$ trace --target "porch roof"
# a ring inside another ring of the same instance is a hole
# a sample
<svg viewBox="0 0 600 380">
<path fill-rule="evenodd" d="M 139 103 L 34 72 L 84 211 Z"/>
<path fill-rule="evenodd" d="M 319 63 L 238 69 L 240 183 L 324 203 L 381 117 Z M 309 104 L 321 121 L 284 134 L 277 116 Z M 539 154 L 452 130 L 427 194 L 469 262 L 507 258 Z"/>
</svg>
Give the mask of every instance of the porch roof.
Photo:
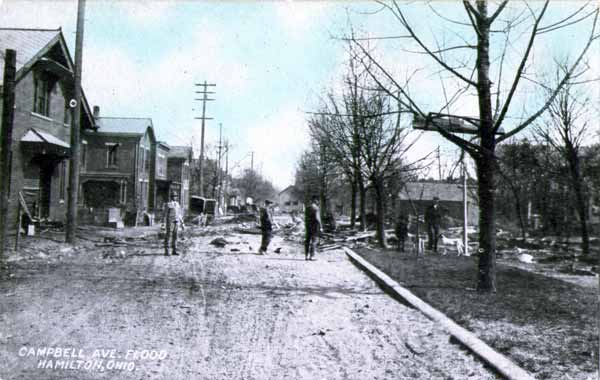
<svg viewBox="0 0 600 380">
<path fill-rule="evenodd" d="M 69 149 L 71 145 L 50 134 L 33 128 L 32 128 L 21 138 L 21 142 L 32 143 L 44 143 L 58 146 L 64 148 Z"/>
</svg>

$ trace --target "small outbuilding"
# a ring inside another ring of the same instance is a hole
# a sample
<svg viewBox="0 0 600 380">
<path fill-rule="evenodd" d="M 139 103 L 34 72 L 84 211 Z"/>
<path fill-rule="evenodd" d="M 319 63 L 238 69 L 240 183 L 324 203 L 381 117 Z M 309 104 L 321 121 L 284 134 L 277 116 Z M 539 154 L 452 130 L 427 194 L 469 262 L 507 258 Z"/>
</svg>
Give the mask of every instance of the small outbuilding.
<svg viewBox="0 0 600 380">
<path fill-rule="evenodd" d="M 423 215 L 426 209 L 434 202 L 434 198 L 438 198 L 438 201 L 446 216 L 456 220 L 463 220 L 463 190 L 462 183 L 452 182 L 430 181 L 424 182 L 408 182 L 401 188 L 398 199 L 399 203 L 399 208 L 398 212 L 402 211 L 409 215 L 414 215 L 414 211 L 413 207 L 417 209 L 420 215 Z M 477 201 L 474 195 L 474 189 L 470 185 L 467 192 L 467 207 L 468 221 L 469 225 L 478 225 L 479 211 Z"/>
<path fill-rule="evenodd" d="M 303 202 L 298 193 L 293 185 L 290 185 L 278 194 L 277 201 L 279 205 L 280 210 L 285 213 L 298 212 L 303 212 Z"/>
</svg>

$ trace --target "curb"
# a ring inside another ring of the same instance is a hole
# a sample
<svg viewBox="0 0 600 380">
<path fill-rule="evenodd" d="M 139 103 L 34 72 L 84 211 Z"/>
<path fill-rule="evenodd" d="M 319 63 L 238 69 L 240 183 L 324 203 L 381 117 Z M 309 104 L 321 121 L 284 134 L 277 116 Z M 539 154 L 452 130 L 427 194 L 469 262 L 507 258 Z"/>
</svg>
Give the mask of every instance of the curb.
<svg viewBox="0 0 600 380">
<path fill-rule="evenodd" d="M 536 380 L 533 376 L 522 368 L 518 366 L 507 357 L 496 351 L 471 332 L 460 326 L 445 315 L 422 300 L 364 259 L 364 258 L 347 247 L 343 247 L 344 251 L 350 259 L 357 267 L 365 272 L 372 278 L 389 294 L 393 297 L 398 297 L 417 309 L 430 319 L 438 323 L 453 337 L 459 341 L 467 348 L 496 370 L 507 379 L 512 380 Z"/>
</svg>

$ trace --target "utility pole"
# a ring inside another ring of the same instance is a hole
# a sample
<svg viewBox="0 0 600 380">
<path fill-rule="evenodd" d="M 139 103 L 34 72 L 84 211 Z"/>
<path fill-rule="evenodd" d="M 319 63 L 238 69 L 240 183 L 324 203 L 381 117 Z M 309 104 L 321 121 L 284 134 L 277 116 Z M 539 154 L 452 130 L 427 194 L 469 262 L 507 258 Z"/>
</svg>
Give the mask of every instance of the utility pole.
<svg viewBox="0 0 600 380">
<path fill-rule="evenodd" d="M 438 144 L 437 150 L 438 166 L 438 171 L 439 179 L 441 182 L 442 178 L 441 161 L 440 147 Z"/>
<path fill-rule="evenodd" d="M 462 167 L 463 197 L 463 243 L 464 255 L 470 256 L 468 242 L 468 211 L 467 178 L 467 173 L 465 163 L 465 153 L 463 152 L 461 160 Z"/>
<path fill-rule="evenodd" d="M 200 196 L 204 196 L 204 178 L 203 167 L 204 153 L 205 131 L 205 120 L 211 120 L 214 118 L 207 118 L 205 114 L 206 112 L 206 102 L 216 100 L 207 97 L 208 94 L 215 94 L 215 92 L 208 91 L 208 87 L 213 87 L 217 84 L 209 84 L 205 79 L 204 83 L 196 83 L 195 86 L 204 88 L 200 91 L 196 91 L 195 94 L 202 94 L 202 98 L 196 98 L 195 101 L 202 101 L 202 117 L 196 117 L 194 118 L 202 120 L 201 129 L 201 147 L 199 161 L 199 178 Z"/>
<path fill-rule="evenodd" d="M 221 169 L 222 147 L 222 123 L 219 123 L 219 140 L 218 151 L 217 172 L 217 183 L 218 187 L 217 196 L 217 203 L 218 207 L 222 207 L 221 200 L 221 191 L 222 181 Z"/>
<path fill-rule="evenodd" d="M 226 148 L 225 152 L 226 156 L 225 165 L 225 186 L 224 197 L 227 197 L 228 191 L 228 158 L 229 148 L 229 144 L 228 140 L 226 140 L 225 147 Z M 225 202 L 225 212 L 227 211 L 227 207 L 229 202 Z"/>
<path fill-rule="evenodd" d="M 254 151 L 251 151 L 251 169 L 253 172 L 254 168 Z"/>
<path fill-rule="evenodd" d="M 0 143 L 0 176 L 3 180 L 0 184 L 0 265 L 4 262 L 5 256 L 6 238 L 8 227 L 8 210 L 10 186 L 11 158 L 12 137 L 15 101 L 16 52 L 17 51 L 8 48 L 5 52 L 2 95 L 2 113 Z M 19 234 L 20 226 L 17 226 L 17 234 Z"/>
<path fill-rule="evenodd" d="M 81 96 L 82 52 L 83 46 L 84 24 L 85 0 L 78 0 L 78 8 L 76 33 L 74 87 L 74 99 L 70 102 L 70 106 L 74 106 L 73 119 L 71 123 L 71 155 L 69 177 L 69 190 L 68 199 L 67 222 L 65 233 L 65 242 L 72 244 L 75 242 L 75 235 L 77 227 L 77 202 L 79 184 L 80 144 L 80 138 Z"/>
</svg>

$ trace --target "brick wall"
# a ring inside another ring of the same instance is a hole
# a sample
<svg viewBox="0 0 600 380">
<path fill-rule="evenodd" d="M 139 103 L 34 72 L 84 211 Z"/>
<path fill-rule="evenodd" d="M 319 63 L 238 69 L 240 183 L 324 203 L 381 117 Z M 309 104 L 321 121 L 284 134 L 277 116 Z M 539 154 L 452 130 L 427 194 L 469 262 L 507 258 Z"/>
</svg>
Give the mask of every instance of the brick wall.
<svg viewBox="0 0 600 380">
<path fill-rule="evenodd" d="M 9 230 L 14 231 L 16 225 L 18 202 L 18 192 L 30 188 L 30 193 L 39 186 L 39 167 L 31 162 L 32 158 L 31 153 L 24 151 L 20 141 L 31 127 L 49 133 L 66 142 L 70 143 L 70 125 L 64 125 L 65 99 L 62 86 L 59 82 L 55 83 L 50 99 L 50 108 L 49 117 L 33 114 L 34 74 L 32 70 L 15 85 L 15 111 L 13 125 L 12 154 L 11 167 L 11 186 L 8 216 Z M 60 164 L 54 171 L 51 181 L 51 191 L 49 216 L 53 219 L 64 222 L 66 215 L 66 199 L 62 199 L 66 193 L 66 188 L 61 192 L 60 185 L 67 186 L 68 179 L 60 177 L 68 172 L 68 164 L 63 164 L 64 170 Z"/>
</svg>

